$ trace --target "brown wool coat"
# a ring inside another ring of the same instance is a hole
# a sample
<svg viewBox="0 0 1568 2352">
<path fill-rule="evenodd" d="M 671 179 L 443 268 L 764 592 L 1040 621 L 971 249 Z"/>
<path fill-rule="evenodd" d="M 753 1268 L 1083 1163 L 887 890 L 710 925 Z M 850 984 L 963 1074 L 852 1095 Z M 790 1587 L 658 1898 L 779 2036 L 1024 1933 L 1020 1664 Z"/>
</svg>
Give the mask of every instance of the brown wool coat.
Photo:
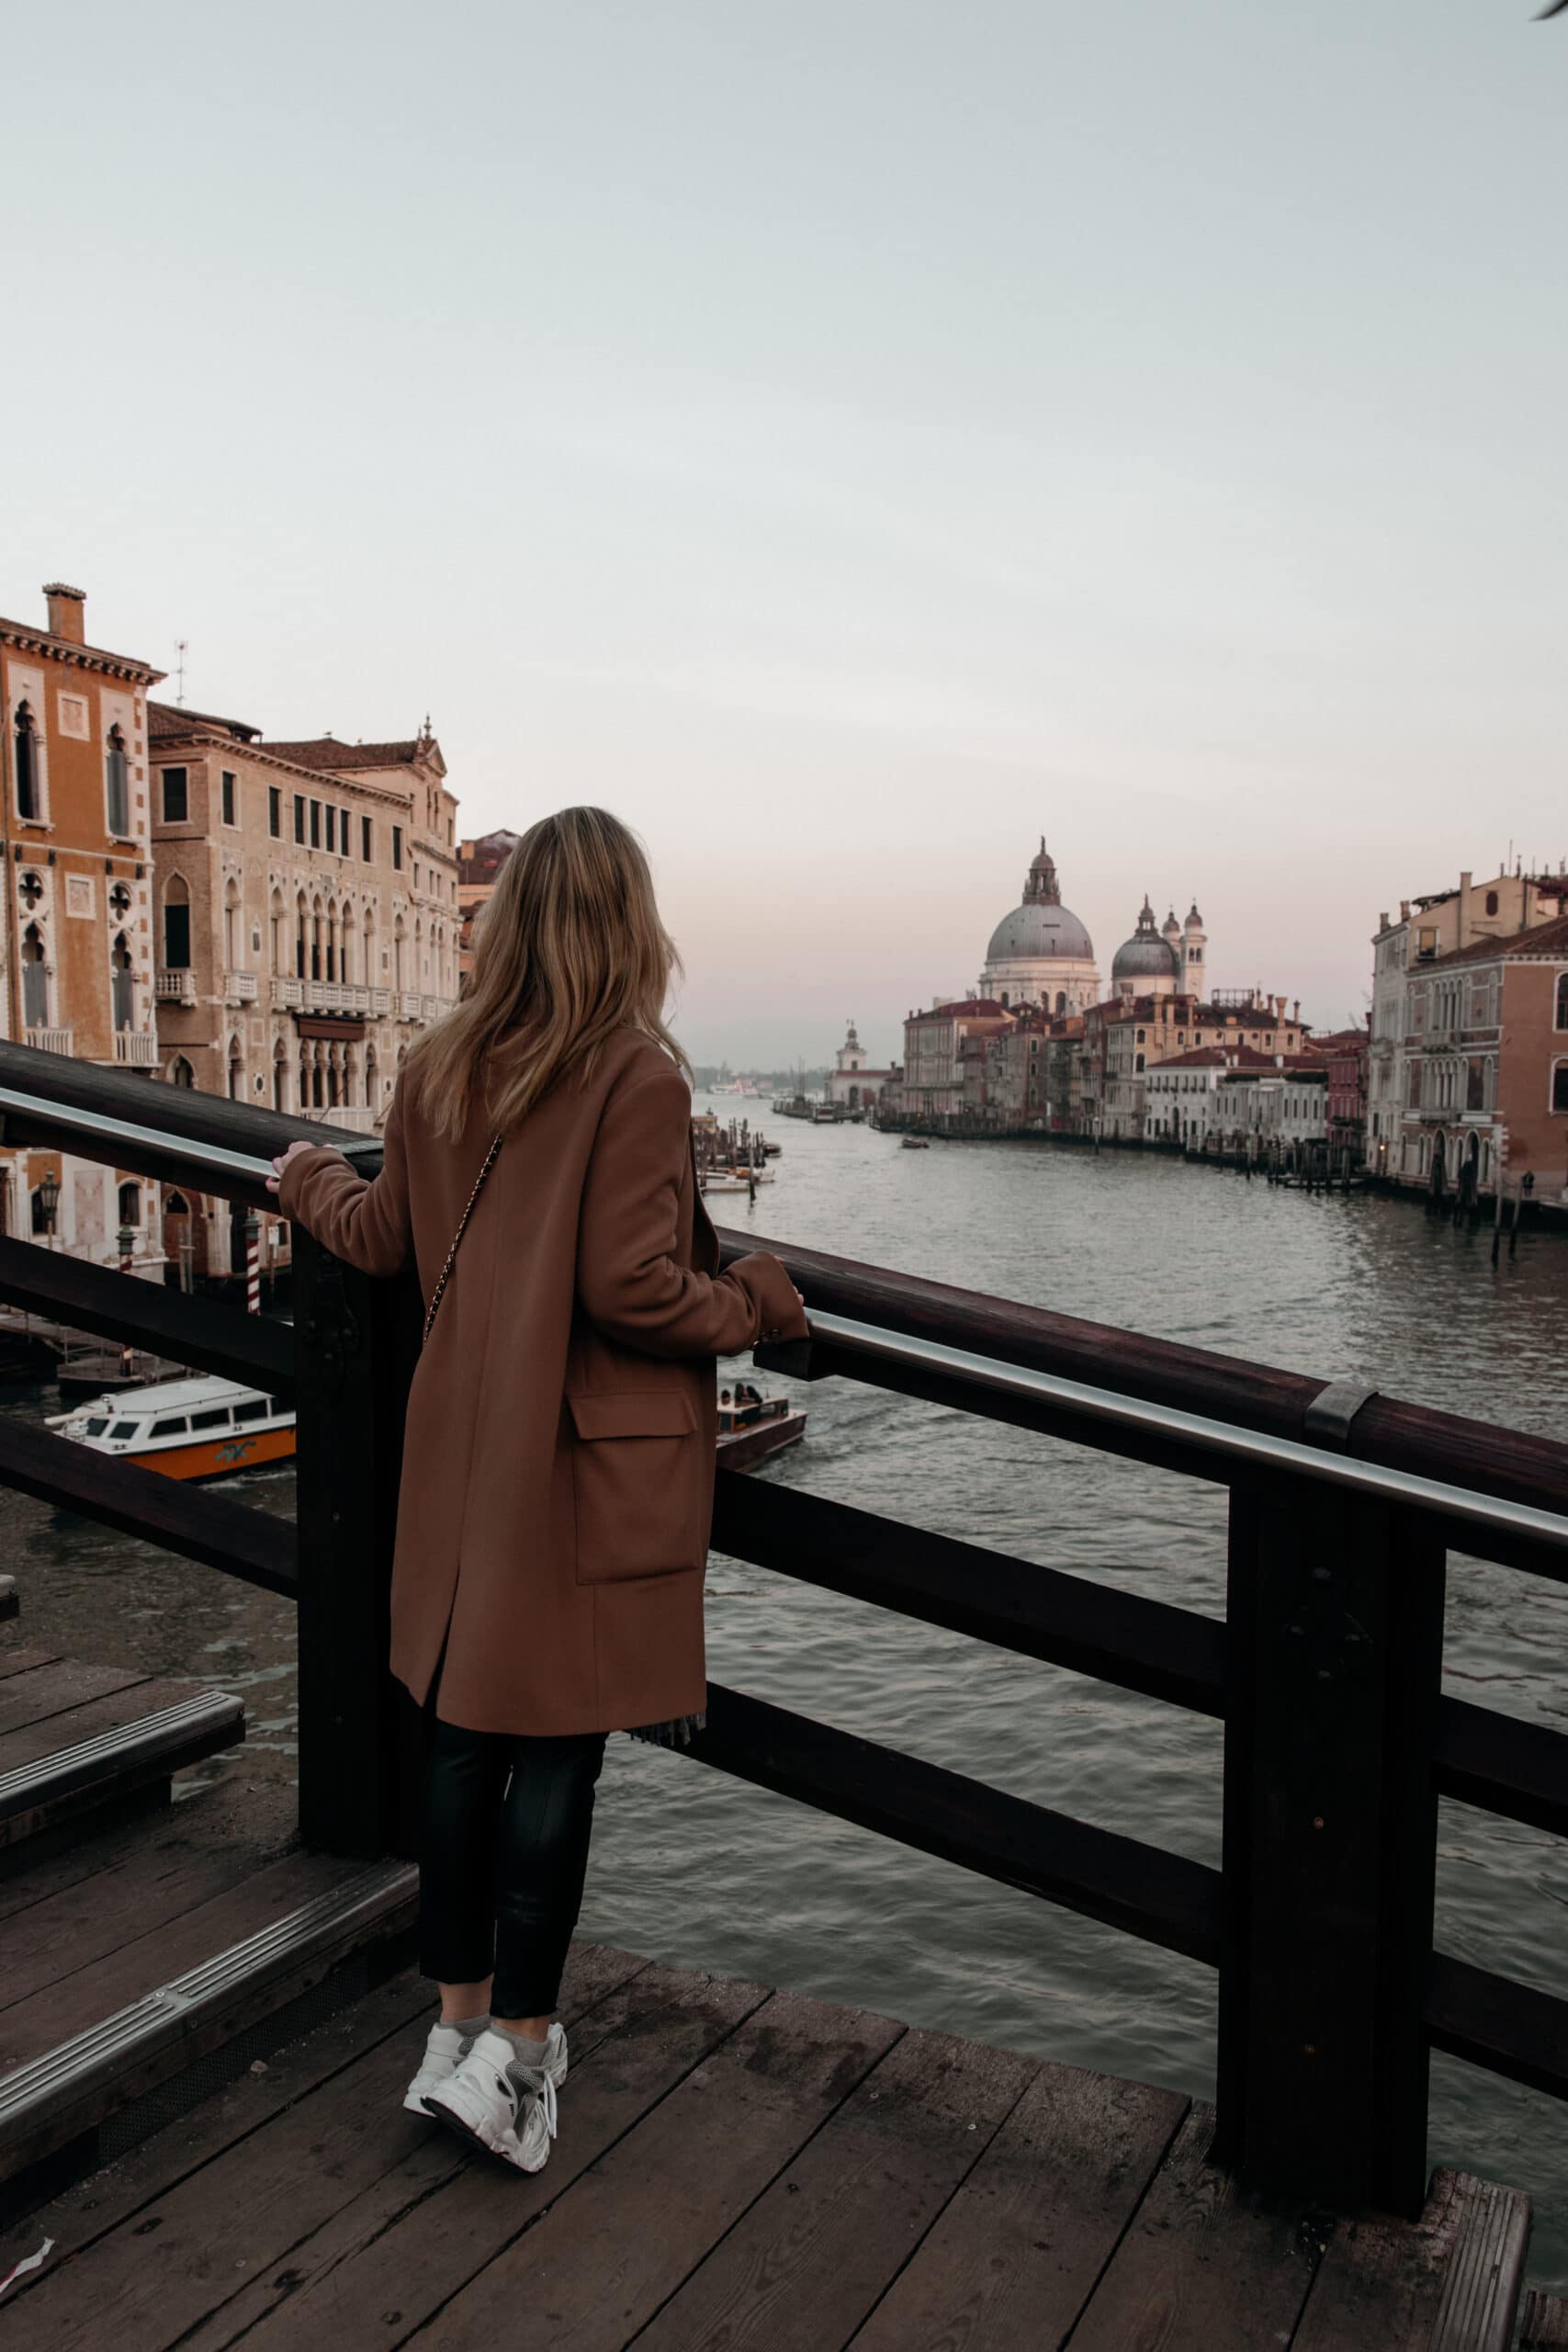
<svg viewBox="0 0 1568 2352">
<path fill-rule="evenodd" d="M 762 1335 L 802 1335 L 806 1317 L 779 1260 L 758 1250 L 719 1274 L 717 1244 L 696 1183 L 687 1081 L 655 1041 L 631 1030 L 616 1034 L 591 1078 L 553 1088 L 502 1146 L 476 1204 L 411 1389 L 391 1591 L 390 1668 L 422 1706 L 430 1692 L 443 1719 L 476 1730 L 538 1735 L 626 1729 L 699 1711 L 705 1703 L 703 1600 L 716 1452 L 716 1356 L 749 1350 Z M 475 1121 L 457 1141 L 435 1139 L 400 1079 L 387 1118 L 382 1171 L 368 1182 L 332 1146 L 311 1147 L 283 1171 L 278 1207 L 345 1261 L 373 1274 L 392 1274 L 412 1257 L 428 1302 L 493 1131 Z"/>
</svg>

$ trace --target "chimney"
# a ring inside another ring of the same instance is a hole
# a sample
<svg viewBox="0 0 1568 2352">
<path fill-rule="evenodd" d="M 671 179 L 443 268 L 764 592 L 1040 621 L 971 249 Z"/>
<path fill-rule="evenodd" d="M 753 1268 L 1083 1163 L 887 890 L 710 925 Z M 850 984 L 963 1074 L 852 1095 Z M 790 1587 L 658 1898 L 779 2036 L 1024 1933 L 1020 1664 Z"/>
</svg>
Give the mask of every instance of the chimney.
<svg viewBox="0 0 1568 2352">
<path fill-rule="evenodd" d="M 47 601 L 49 632 L 54 636 L 80 644 L 85 642 L 85 592 L 59 582 L 46 584 L 43 591 Z"/>
<path fill-rule="evenodd" d="M 1401 921 L 1406 923 L 1410 919 L 1411 901 L 1407 899 L 1401 900 Z"/>
<path fill-rule="evenodd" d="M 1472 871 L 1461 871 L 1460 877 L 1459 932 L 1457 945 L 1462 947 L 1470 944 L 1470 909 Z"/>
</svg>

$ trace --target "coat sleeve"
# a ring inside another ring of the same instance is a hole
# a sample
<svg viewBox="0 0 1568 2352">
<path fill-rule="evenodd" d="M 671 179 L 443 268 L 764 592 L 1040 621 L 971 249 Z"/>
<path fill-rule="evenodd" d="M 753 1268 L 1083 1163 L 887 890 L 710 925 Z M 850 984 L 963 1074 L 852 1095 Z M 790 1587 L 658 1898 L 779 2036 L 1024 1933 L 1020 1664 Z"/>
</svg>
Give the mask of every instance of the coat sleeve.
<svg viewBox="0 0 1568 2352">
<path fill-rule="evenodd" d="M 651 1355 L 676 1358 L 734 1353 L 749 1349 L 762 1337 L 804 1337 L 807 1329 L 806 1315 L 783 1263 L 769 1251 L 752 1251 L 716 1277 L 676 1263 L 680 1187 L 691 1156 L 691 1092 L 673 1064 L 614 1086 L 605 1099 L 586 1172 L 580 1221 L 576 1286 L 581 1311 L 607 1338 Z"/>
<path fill-rule="evenodd" d="M 369 1274 L 389 1275 L 400 1270 L 410 1259 L 412 1236 L 402 1109 L 402 1084 L 400 1079 L 389 1107 L 383 1135 L 383 1164 L 374 1179 L 365 1178 L 335 1147 L 314 1146 L 290 1161 L 282 1175 L 277 1197 L 279 1213 L 300 1224 L 335 1255 Z"/>
</svg>

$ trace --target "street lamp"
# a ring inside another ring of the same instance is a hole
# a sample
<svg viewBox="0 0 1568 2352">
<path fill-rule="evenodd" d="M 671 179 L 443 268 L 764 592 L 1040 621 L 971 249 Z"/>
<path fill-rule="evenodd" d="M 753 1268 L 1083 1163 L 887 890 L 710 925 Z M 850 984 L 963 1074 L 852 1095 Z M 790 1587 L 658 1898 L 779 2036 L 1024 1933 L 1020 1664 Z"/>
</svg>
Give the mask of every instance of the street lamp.
<svg viewBox="0 0 1568 2352">
<path fill-rule="evenodd" d="M 52 1249 L 54 1244 L 55 1221 L 61 1192 L 59 1177 L 51 1170 L 41 1179 L 38 1188 L 39 1205 L 44 1223 L 49 1248 Z"/>
</svg>

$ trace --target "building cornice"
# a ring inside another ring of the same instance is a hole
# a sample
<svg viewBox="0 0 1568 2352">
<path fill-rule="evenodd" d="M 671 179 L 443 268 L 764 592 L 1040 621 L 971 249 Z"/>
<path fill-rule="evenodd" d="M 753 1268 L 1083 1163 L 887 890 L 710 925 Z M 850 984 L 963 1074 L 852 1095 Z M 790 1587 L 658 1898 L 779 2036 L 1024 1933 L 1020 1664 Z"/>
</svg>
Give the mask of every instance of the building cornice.
<svg viewBox="0 0 1568 2352">
<path fill-rule="evenodd" d="M 148 739 L 147 757 L 150 766 L 176 761 L 179 751 L 220 751 L 236 770 L 245 762 L 254 762 L 311 787 L 312 795 L 319 799 L 336 798 L 333 786 L 363 796 L 387 807 L 408 812 L 412 796 L 378 784 L 367 783 L 355 776 L 299 765 L 272 752 L 264 741 L 241 742 L 219 729 L 193 726 L 189 730 Z"/>
<path fill-rule="evenodd" d="M 20 651 L 114 677 L 143 687 L 161 682 L 168 673 L 132 657 L 121 656 L 0 617 L 0 643 Z"/>
</svg>

